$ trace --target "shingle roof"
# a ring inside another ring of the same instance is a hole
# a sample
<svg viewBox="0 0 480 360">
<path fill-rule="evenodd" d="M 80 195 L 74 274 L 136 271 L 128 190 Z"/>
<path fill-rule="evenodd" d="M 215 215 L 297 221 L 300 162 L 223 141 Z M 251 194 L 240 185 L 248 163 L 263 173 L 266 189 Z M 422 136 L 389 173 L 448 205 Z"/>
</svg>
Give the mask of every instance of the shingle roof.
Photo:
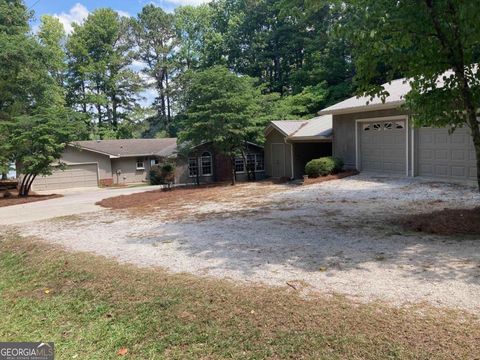
<svg viewBox="0 0 480 360">
<path fill-rule="evenodd" d="M 355 96 L 326 108 L 319 112 L 319 114 L 332 114 L 338 112 L 346 112 L 350 110 L 352 111 L 360 108 L 364 111 L 378 107 L 383 107 L 399 105 L 405 101 L 405 95 L 412 89 L 406 78 L 402 78 L 383 85 L 386 91 L 388 91 L 389 95 L 382 103 L 382 99 L 378 97 L 372 99 L 368 96 Z"/>
<path fill-rule="evenodd" d="M 110 140 L 103 140 L 81 141 L 75 142 L 74 144 L 86 150 L 97 152 L 112 156 L 119 157 L 142 156 L 152 155 L 165 157 L 175 154 L 177 150 L 177 138 L 162 138 L 160 139 L 132 139 Z"/>
<path fill-rule="evenodd" d="M 324 115 L 308 120 L 294 120 L 272 121 L 266 130 L 266 134 L 272 126 L 283 133 L 287 137 L 292 140 L 315 140 L 330 139 L 332 135 L 332 115 Z"/>
<path fill-rule="evenodd" d="M 295 140 L 313 138 L 327 138 L 331 137 L 333 133 L 332 126 L 332 115 L 324 115 L 309 120 L 295 132 L 288 137 Z"/>
<path fill-rule="evenodd" d="M 271 121 L 271 125 L 272 124 L 279 130 L 284 133 L 285 137 L 292 134 L 298 130 L 304 125 L 305 125 L 307 121 L 305 120 L 283 120 L 279 121 Z"/>
</svg>

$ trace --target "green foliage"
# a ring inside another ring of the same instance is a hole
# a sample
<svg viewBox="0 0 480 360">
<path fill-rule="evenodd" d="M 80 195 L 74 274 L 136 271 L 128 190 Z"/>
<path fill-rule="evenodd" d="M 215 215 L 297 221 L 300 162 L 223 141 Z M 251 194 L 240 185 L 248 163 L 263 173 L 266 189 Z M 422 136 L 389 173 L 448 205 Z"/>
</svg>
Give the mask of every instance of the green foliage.
<svg viewBox="0 0 480 360">
<path fill-rule="evenodd" d="M 315 178 L 320 176 L 324 176 L 340 172 L 343 168 L 344 163 L 342 159 L 334 157 L 322 157 L 324 158 L 315 159 L 308 162 L 305 167 L 305 173 L 310 177 Z"/>
<path fill-rule="evenodd" d="M 157 89 L 158 95 L 155 99 L 153 106 L 157 111 L 157 116 L 150 120 L 156 120 L 152 127 L 158 128 L 160 124 L 164 130 L 168 130 L 172 120 L 172 105 L 170 84 L 174 67 L 172 62 L 173 50 L 177 45 L 176 33 L 174 27 L 174 15 L 166 12 L 161 8 L 150 4 L 145 6 L 139 14 L 137 19 L 132 19 L 132 33 L 138 48 L 135 53 L 136 58 L 144 63 L 145 67 L 140 71 L 154 80 L 151 87 Z"/>
<path fill-rule="evenodd" d="M 234 74 L 224 67 L 218 66 L 202 71 L 190 73 L 185 91 L 184 104 L 186 111 L 183 115 L 179 136 L 181 142 L 191 142 L 194 146 L 206 142 L 212 142 L 214 147 L 222 153 L 232 156 L 242 148 L 249 134 L 253 133 L 252 122 L 253 115 L 258 112 L 258 100 L 260 93 L 254 86 L 251 78 Z"/>
<path fill-rule="evenodd" d="M 75 120 L 69 120 L 69 115 L 67 110 L 60 108 L 50 108 L 29 116 L 25 115 L 17 118 L 7 126 L 7 130 L 11 135 L 11 144 L 15 161 L 21 164 L 23 174 L 46 175 L 50 175 L 61 156 L 66 144 L 78 138 L 83 130 Z"/>
<path fill-rule="evenodd" d="M 91 13 L 82 25 L 74 24 L 74 31 L 69 37 L 67 42 L 68 70 L 67 84 L 68 90 L 67 98 L 70 105 L 77 110 L 89 115 L 91 123 L 90 129 L 99 129 L 99 135 L 102 136 L 104 128 L 116 132 L 123 121 L 129 121 L 132 113 L 138 106 L 138 93 L 142 90 L 143 86 L 140 76 L 130 68 L 134 58 L 133 53 L 133 44 L 130 34 L 130 20 L 119 16 L 114 10 L 100 8 Z"/>
<path fill-rule="evenodd" d="M 174 180 L 175 167 L 171 162 L 167 162 L 159 166 L 152 166 L 152 167 L 149 173 L 150 184 L 155 185 L 159 185 L 163 184 L 172 183 Z"/>
</svg>

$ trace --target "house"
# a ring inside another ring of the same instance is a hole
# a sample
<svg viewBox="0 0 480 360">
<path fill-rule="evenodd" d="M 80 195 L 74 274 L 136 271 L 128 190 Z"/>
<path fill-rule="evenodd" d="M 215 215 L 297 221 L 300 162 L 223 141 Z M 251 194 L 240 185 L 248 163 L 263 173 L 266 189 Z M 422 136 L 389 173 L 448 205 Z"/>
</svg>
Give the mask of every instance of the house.
<svg viewBox="0 0 480 360">
<path fill-rule="evenodd" d="M 332 129 L 332 115 L 323 115 L 310 120 L 276 121 L 272 121 L 265 130 L 265 143 L 264 147 L 265 157 L 265 171 L 267 176 L 274 178 L 301 178 L 304 174 L 304 169 L 307 162 L 316 158 L 332 155 L 332 142 L 333 138 Z"/>
<path fill-rule="evenodd" d="M 412 117 L 400 107 L 405 101 L 405 96 L 411 89 L 406 79 L 399 79 L 383 85 L 390 95 L 383 101 L 378 98 L 371 99 L 367 97 L 353 97 L 322 110 L 319 114 L 332 116 L 333 130 L 333 155 L 343 159 L 347 168 L 379 173 L 401 175 L 409 177 L 418 176 L 438 179 L 471 181 L 476 179 L 476 168 L 475 153 L 472 139 L 468 128 L 458 128 L 451 135 L 448 128 L 434 128 L 426 127 L 416 128 L 412 126 Z"/>
<path fill-rule="evenodd" d="M 80 141 L 67 145 L 59 161 L 67 165 L 66 169 L 54 171 L 53 175 L 37 177 L 32 186 L 32 190 L 47 190 L 82 187 L 110 186 L 114 184 L 139 183 L 148 180 L 148 176 L 151 165 L 157 164 L 175 156 L 177 146 L 175 138 L 165 138 L 161 139 L 139 139 Z"/>
<path fill-rule="evenodd" d="M 230 179 L 232 166 L 231 161 L 216 152 L 210 144 L 204 144 L 193 149 L 191 154 L 185 156 L 178 153 L 177 138 L 163 138 L 161 139 L 133 139 L 80 141 L 67 145 L 59 161 L 67 165 L 64 170 L 55 170 L 51 176 L 38 176 L 32 186 L 32 190 L 48 190 L 83 187 L 111 186 L 115 184 L 123 184 L 147 182 L 149 178 L 149 173 L 152 166 L 162 164 L 168 161 L 175 163 L 175 183 L 180 184 L 196 183 L 197 177 L 202 184 Z M 254 164 L 256 171 L 256 179 L 264 178 L 263 161 L 263 148 L 254 144 L 249 144 L 247 154 L 247 163 Z M 242 158 L 235 161 L 237 172 L 237 180 L 247 180 L 246 166 Z"/>
<path fill-rule="evenodd" d="M 235 176 L 237 181 L 260 180 L 265 178 L 264 150 L 262 146 L 248 142 L 245 147 L 245 158 L 242 156 L 236 156 L 233 164 L 231 159 L 220 153 L 209 143 L 202 144 L 193 148 L 187 156 L 179 156 L 177 160 L 177 182 L 183 184 L 196 183 L 197 179 L 202 183 L 208 183 L 230 181 L 232 176 L 233 165 L 235 168 Z"/>
</svg>

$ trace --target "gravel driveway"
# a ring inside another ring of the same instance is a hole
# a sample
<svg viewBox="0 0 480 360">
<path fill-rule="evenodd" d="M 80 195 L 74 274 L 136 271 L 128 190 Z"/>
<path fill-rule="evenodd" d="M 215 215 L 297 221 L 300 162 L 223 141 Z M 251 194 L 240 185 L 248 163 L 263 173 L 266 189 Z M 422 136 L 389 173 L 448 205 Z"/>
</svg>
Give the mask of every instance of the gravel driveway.
<svg viewBox="0 0 480 360">
<path fill-rule="evenodd" d="M 381 300 L 398 305 L 423 302 L 480 313 L 480 239 L 473 238 L 445 237 L 407 232 L 393 223 L 402 215 L 448 208 L 479 206 L 480 198 L 474 188 L 412 179 L 400 179 L 362 175 L 314 185 L 293 187 L 270 185 L 276 189 L 261 196 L 232 197 L 232 201 L 208 201 L 181 205 L 182 210 L 177 215 L 160 207 L 141 216 L 127 211 L 107 210 L 97 213 L 34 223 L 22 232 L 26 235 L 34 235 L 76 251 L 89 251 L 142 266 L 159 266 L 174 272 L 185 272 L 249 282 L 259 282 L 272 285 L 290 286 L 311 296 L 316 293 L 341 294 L 359 301 Z M 260 185 L 244 184 L 233 190 L 246 193 Z"/>
</svg>

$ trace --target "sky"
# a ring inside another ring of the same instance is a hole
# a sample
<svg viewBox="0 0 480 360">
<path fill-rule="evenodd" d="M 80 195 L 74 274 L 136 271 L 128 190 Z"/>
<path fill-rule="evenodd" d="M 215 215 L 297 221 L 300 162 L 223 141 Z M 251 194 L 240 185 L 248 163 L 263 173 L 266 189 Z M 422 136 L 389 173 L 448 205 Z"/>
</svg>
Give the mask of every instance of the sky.
<svg viewBox="0 0 480 360">
<path fill-rule="evenodd" d="M 58 17 L 63 24 L 67 32 L 71 31 L 71 24 L 74 22 L 80 22 L 92 11 L 98 8 L 105 7 L 109 7 L 117 11 L 120 15 L 131 16 L 135 15 L 147 4 L 152 3 L 163 8 L 165 11 L 172 11 L 177 7 L 183 5 L 196 5 L 209 1 L 207 0 L 115 0 L 25 0 L 26 5 L 31 9 L 35 11 L 35 17 L 32 23 L 34 30 L 38 23 L 40 16 L 44 14 L 49 14 Z"/>
</svg>

